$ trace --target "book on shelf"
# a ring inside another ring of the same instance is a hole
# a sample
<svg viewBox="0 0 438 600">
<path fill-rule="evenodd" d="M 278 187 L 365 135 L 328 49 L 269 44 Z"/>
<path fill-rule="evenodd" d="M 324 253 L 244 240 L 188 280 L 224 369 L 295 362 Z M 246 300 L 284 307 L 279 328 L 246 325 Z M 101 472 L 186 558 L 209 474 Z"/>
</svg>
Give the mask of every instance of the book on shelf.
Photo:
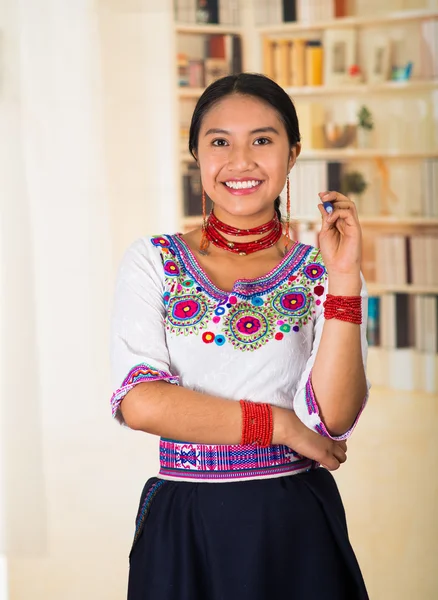
<svg viewBox="0 0 438 600">
<path fill-rule="evenodd" d="M 214 24 L 237 25 L 239 19 L 238 0 L 174 0 L 174 13 L 175 19 L 178 23 L 195 24 Z"/>
<path fill-rule="evenodd" d="M 420 193 L 422 213 L 427 216 L 438 218 L 438 158 L 430 158 L 422 161 L 421 166 L 421 182 Z"/>
<path fill-rule="evenodd" d="M 289 175 L 290 183 L 291 213 L 292 219 L 299 219 L 302 217 L 318 217 L 319 213 L 317 206 L 320 201 L 318 195 L 319 192 L 335 188 L 329 188 L 329 173 L 333 176 L 333 164 L 323 160 L 300 161 L 299 158 Z M 282 194 L 282 214 L 286 214 L 285 189 Z"/>
<path fill-rule="evenodd" d="M 405 236 L 400 234 L 379 235 L 375 241 L 375 277 L 377 283 L 389 285 L 402 285 L 411 284 L 419 286 L 438 286 L 438 242 L 438 236 L 430 234 Z"/>
<path fill-rule="evenodd" d="M 184 216 L 188 217 L 191 216 L 198 216 L 202 215 L 202 187 L 200 171 L 196 164 L 191 164 L 187 166 L 187 171 L 183 176 L 183 189 L 184 211 Z M 212 207 L 211 200 L 207 196 L 206 209 L 208 214 Z"/>
<path fill-rule="evenodd" d="M 271 0 L 267 1 L 261 0 L 253 0 L 255 4 L 256 14 L 256 23 L 259 25 L 273 25 L 282 23 L 293 22 L 311 23 L 346 16 L 347 4 L 347 0 Z"/>
<path fill-rule="evenodd" d="M 298 21 L 305 23 L 310 23 L 325 20 L 333 19 L 335 15 L 335 2 L 331 0 L 297 0 L 297 5 Z"/>
<path fill-rule="evenodd" d="M 293 22 L 297 21 L 297 4 L 296 0 L 282 0 L 282 18 L 283 22 Z"/>
<path fill-rule="evenodd" d="M 272 39 L 265 37 L 263 45 L 263 69 L 265 74 L 284 88 L 291 86 L 318 86 L 323 84 L 323 48 L 320 39 Z"/>
<path fill-rule="evenodd" d="M 181 87 L 191 87 L 202 88 L 207 86 L 219 78 L 231 74 L 236 74 L 242 72 L 242 43 L 240 35 L 224 34 L 215 34 L 205 36 L 204 49 L 204 55 L 202 58 L 198 56 L 191 57 L 187 53 L 181 52 L 177 54 L 178 84 Z"/>
<path fill-rule="evenodd" d="M 432 392 L 438 392 L 438 295 L 416 295 L 400 293 L 389 293 L 378 297 L 370 296 L 368 304 L 368 314 L 367 335 L 369 347 L 368 360 L 368 375 L 373 383 L 405 390 L 422 390 Z"/>
</svg>

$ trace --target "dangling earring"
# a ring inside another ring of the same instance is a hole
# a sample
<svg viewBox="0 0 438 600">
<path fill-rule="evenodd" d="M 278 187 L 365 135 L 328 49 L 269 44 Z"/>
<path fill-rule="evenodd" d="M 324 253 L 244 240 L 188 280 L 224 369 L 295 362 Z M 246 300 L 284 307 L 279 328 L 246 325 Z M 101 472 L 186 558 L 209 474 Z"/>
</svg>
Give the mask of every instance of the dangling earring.
<svg viewBox="0 0 438 600">
<path fill-rule="evenodd" d="M 204 188 L 202 186 L 202 204 L 203 218 L 202 231 L 202 235 L 200 243 L 200 253 L 206 256 L 209 245 L 209 241 L 206 232 L 207 225 L 206 204 L 206 196 Z"/>
<path fill-rule="evenodd" d="M 291 242 L 290 229 L 291 208 L 290 199 L 290 183 L 289 176 L 288 174 L 287 181 L 287 200 L 286 207 L 287 211 L 286 218 L 286 229 L 285 236 L 287 240 L 286 244 L 285 245 L 285 254 L 286 254 L 288 250 L 289 244 Z"/>
</svg>

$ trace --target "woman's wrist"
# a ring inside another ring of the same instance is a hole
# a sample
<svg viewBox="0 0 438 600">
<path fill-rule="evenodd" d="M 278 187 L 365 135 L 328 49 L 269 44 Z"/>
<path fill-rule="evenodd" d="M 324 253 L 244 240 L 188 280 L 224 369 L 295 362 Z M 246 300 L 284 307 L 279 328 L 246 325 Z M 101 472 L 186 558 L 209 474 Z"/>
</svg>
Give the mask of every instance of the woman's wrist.
<svg viewBox="0 0 438 600">
<path fill-rule="evenodd" d="M 359 296 L 361 292 L 362 284 L 360 276 L 360 271 L 356 274 L 332 274 L 328 273 L 328 293 L 335 296 Z"/>
<path fill-rule="evenodd" d="M 273 416 L 273 433 L 272 444 L 291 446 L 292 441 L 296 436 L 298 429 L 302 424 L 293 410 L 272 406 Z"/>
</svg>

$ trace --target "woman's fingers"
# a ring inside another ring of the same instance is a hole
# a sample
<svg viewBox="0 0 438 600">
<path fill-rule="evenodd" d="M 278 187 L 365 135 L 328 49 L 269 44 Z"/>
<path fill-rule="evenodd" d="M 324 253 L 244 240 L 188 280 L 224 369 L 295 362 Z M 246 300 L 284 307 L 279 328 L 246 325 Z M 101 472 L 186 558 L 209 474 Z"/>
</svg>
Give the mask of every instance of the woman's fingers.
<svg viewBox="0 0 438 600">
<path fill-rule="evenodd" d="M 346 462 L 347 458 L 346 452 L 347 446 L 344 441 L 336 442 L 332 440 L 326 439 L 327 443 L 324 449 L 324 454 L 319 460 L 320 463 L 330 471 L 339 469 L 340 465 Z"/>
<path fill-rule="evenodd" d="M 339 208 L 335 205 L 334 211 L 328 216 L 327 220 L 329 223 L 333 223 L 339 218 L 344 220 L 348 223 L 356 223 L 356 216 L 353 211 L 349 208 Z"/>
<path fill-rule="evenodd" d="M 336 442 L 344 451 L 345 453 L 347 450 L 347 444 L 345 440 L 341 440 Z"/>
<path fill-rule="evenodd" d="M 340 463 L 342 463 L 346 462 L 347 458 L 346 452 L 344 451 L 338 443 L 335 443 L 333 450 L 333 452 L 335 456 Z"/>
</svg>

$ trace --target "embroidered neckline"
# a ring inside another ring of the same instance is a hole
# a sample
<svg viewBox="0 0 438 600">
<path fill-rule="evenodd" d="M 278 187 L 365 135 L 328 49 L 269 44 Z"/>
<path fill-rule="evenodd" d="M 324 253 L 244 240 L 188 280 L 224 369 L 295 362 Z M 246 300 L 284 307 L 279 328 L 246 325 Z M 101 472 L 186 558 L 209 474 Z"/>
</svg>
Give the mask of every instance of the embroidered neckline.
<svg viewBox="0 0 438 600">
<path fill-rule="evenodd" d="M 249 279 L 243 278 L 236 280 L 231 291 L 225 291 L 216 286 L 202 267 L 191 249 L 182 237 L 180 233 L 166 236 L 173 244 L 175 250 L 181 263 L 190 275 L 210 296 L 220 300 L 227 298 L 231 295 L 235 295 L 243 297 L 249 297 L 268 293 L 288 277 L 301 266 L 311 252 L 315 250 L 312 246 L 309 246 L 296 242 L 276 266 L 266 274 L 257 278 Z"/>
</svg>

